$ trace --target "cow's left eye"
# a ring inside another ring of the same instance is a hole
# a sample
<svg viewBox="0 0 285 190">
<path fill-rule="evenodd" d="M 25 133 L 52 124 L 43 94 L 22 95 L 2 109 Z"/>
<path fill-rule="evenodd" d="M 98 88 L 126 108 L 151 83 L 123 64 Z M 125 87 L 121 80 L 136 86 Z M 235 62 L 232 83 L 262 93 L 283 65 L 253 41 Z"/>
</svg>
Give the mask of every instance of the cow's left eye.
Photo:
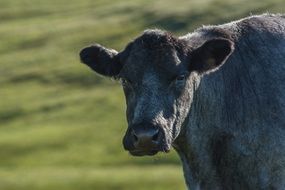
<svg viewBox="0 0 285 190">
<path fill-rule="evenodd" d="M 182 75 L 178 75 L 176 78 L 176 81 L 184 81 L 186 78 L 186 74 L 180 74 Z"/>
</svg>

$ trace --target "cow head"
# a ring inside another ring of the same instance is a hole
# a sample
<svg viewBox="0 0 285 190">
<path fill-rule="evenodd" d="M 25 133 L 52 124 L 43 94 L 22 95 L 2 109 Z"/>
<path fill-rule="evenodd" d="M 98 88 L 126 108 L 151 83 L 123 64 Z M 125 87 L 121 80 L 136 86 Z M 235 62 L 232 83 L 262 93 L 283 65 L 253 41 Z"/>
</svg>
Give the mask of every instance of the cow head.
<svg viewBox="0 0 285 190">
<path fill-rule="evenodd" d="M 133 41 L 121 52 L 106 48 L 97 44 L 83 49 L 80 53 L 81 61 L 86 64 L 96 72 L 104 76 L 112 77 L 121 81 L 126 98 L 128 127 L 123 142 L 124 148 L 129 151 L 132 155 L 138 156 L 147 155 L 153 155 L 160 151 L 169 152 L 172 143 L 177 138 L 190 109 L 197 79 L 204 74 L 214 71 L 222 65 L 231 53 L 233 49 L 232 41 L 222 38 L 216 38 L 208 40 L 195 47 L 191 47 L 191 43 L 187 40 L 177 38 L 169 33 L 158 30 L 148 30 Z"/>
</svg>

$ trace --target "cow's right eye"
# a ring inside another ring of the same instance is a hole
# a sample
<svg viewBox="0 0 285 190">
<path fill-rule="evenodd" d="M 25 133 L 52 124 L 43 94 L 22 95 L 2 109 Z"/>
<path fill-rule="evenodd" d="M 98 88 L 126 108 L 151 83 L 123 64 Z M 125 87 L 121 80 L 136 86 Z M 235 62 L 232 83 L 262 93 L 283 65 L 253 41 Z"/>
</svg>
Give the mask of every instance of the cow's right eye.
<svg viewBox="0 0 285 190">
<path fill-rule="evenodd" d="M 184 84 L 187 79 L 187 74 L 185 73 L 186 74 L 181 74 L 177 76 L 176 76 L 175 80 L 175 84 L 177 85 Z"/>
</svg>

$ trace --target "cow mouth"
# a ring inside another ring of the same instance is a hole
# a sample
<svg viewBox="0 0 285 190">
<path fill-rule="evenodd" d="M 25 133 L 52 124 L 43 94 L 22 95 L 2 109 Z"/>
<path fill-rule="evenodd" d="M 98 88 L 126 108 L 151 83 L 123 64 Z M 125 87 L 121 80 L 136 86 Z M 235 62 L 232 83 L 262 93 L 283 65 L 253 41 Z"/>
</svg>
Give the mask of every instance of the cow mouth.
<svg viewBox="0 0 285 190">
<path fill-rule="evenodd" d="M 133 156 L 151 156 L 155 155 L 160 151 L 158 150 L 132 150 L 134 151 L 129 151 L 129 153 Z"/>
<path fill-rule="evenodd" d="M 159 152 L 167 153 L 171 150 L 168 148 L 166 148 L 162 150 L 130 150 L 129 153 L 133 156 L 153 156 L 157 154 Z"/>
</svg>

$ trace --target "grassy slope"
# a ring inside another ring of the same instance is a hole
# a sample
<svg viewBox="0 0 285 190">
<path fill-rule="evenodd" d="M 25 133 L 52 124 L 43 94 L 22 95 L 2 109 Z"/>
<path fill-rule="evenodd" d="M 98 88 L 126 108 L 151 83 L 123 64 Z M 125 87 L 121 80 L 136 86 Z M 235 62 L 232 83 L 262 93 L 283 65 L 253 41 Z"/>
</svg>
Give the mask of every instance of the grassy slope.
<svg viewBox="0 0 285 190">
<path fill-rule="evenodd" d="M 105 189 L 184 189 L 184 185 L 181 168 L 178 158 L 173 151 L 169 154 L 149 158 L 133 158 L 122 150 L 121 141 L 125 128 L 124 112 L 125 108 L 122 91 L 117 83 L 94 75 L 91 71 L 78 62 L 78 53 L 81 48 L 95 41 L 120 50 L 125 44 L 144 29 L 148 27 L 157 27 L 170 30 L 177 34 L 190 31 L 203 24 L 214 24 L 224 22 L 254 13 L 267 12 L 284 12 L 285 4 L 283 0 L 257 0 L 249 2 L 245 0 L 201 0 L 197 1 L 181 0 L 159 0 L 155 1 L 145 0 L 122 0 L 118 1 L 104 0 L 88 0 L 84 1 L 72 0 L 0 0 L 0 54 L 1 58 L 0 77 L 0 189 Z"/>
</svg>

